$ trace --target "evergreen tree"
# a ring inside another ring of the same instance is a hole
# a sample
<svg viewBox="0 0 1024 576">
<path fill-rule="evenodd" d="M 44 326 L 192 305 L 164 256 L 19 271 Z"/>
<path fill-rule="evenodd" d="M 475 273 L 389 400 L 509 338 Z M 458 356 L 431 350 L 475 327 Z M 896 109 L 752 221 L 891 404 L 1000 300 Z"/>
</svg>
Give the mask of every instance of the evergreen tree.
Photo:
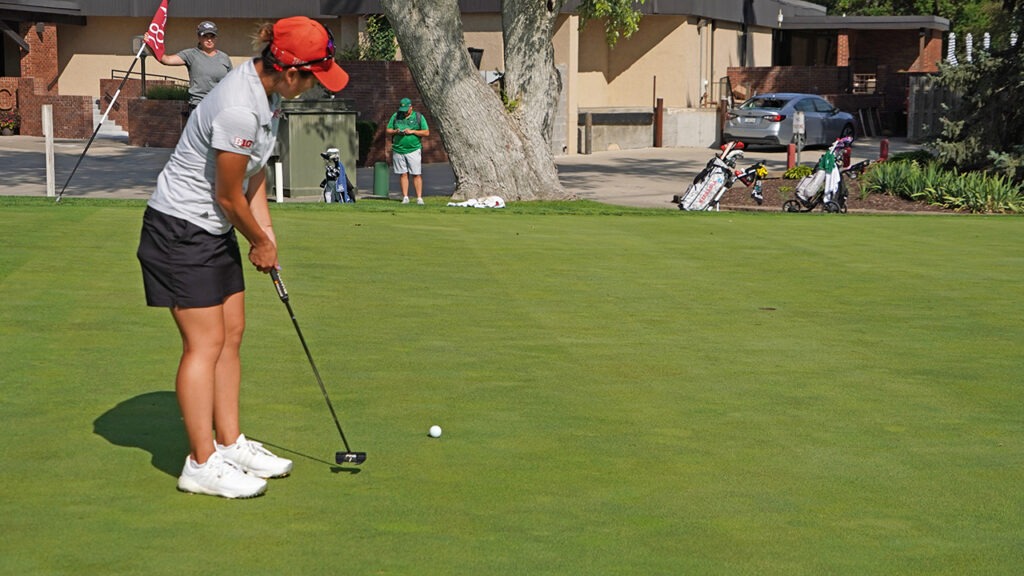
<svg viewBox="0 0 1024 576">
<path fill-rule="evenodd" d="M 971 64 L 961 62 L 958 66 L 941 65 L 939 82 L 962 95 L 958 103 L 943 120 L 943 134 L 934 142 L 941 161 L 962 171 L 979 170 L 1004 173 L 1018 183 L 1024 182 L 1024 109 L 1021 105 L 1021 96 L 1024 92 L 1024 55 L 1021 41 L 1010 47 L 1008 42 L 998 49 L 994 46 L 991 53 L 979 51 Z M 1018 30 L 1024 22 L 1024 0 L 1004 0 L 1003 5 L 1008 21 Z"/>
</svg>

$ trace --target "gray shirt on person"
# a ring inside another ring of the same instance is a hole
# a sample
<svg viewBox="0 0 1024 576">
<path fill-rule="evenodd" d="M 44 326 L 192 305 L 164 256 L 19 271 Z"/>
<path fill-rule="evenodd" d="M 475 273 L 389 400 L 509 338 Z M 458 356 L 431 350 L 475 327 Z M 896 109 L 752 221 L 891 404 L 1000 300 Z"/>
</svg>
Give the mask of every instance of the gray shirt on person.
<svg viewBox="0 0 1024 576">
<path fill-rule="evenodd" d="M 210 91 L 232 68 L 232 64 L 227 54 L 219 50 L 212 54 L 207 54 L 200 49 L 194 47 L 179 51 L 176 55 L 183 60 L 189 72 L 189 105 L 196 106 Z"/>
<path fill-rule="evenodd" d="M 202 105 L 193 111 L 178 143 L 158 178 L 156 190 L 147 204 L 157 211 L 186 220 L 213 234 L 225 234 L 233 228 L 217 204 L 215 191 L 217 150 L 250 156 L 245 173 L 246 180 L 264 169 L 275 147 L 279 121 L 281 97 L 277 94 L 267 95 L 253 62 L 249 60 L 228 74 L 205 98 Z"/>
</svg>

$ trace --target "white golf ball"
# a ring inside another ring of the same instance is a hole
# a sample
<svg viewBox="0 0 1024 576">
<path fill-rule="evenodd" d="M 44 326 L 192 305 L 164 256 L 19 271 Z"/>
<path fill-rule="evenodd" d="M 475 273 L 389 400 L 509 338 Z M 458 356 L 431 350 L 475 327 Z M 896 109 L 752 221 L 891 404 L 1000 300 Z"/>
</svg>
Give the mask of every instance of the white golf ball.
<svg viewBox="0 0 1024 576">
<path fill-rule="evenodd" d="M 430 437 L 437 438 L 442 435 L 442 431 L 441 427 L 437 425 L 430 426 L 429 433 Z"/>
</svg>

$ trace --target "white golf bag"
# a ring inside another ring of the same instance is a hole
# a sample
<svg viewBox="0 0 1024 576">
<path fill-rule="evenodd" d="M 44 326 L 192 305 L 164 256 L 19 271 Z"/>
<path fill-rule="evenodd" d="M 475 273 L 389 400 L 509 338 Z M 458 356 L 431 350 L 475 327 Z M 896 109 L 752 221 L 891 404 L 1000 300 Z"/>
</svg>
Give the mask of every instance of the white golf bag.
<svg viewBox="0 0 1024 576">
<path fill-rule="evenodd" d="M 819 160 L 812 174 L 804 178 L 797 184 L 795 193 L 798 199 L 806 205 L 817 204 L 815 197 L 821 192 L 820 203 L 827 204 L 831 202 L 835 202 L 841 185 L 840 159 L 843 149 L 852 144 L 852 137 L 838 138 L 829 149 Z"/>
<path fill-rule="evenodd" d="M 743 142 L 728 142 L 721 147 L 721 152 L 711 159 L 703 170 L 697 175 L 685 194 L 673 198 L 674 202 L 678 204 L 680 210 L 693 211 L 700 211 L 717 209 L 719 202 L 725 191 L 733 185 L 736 177 L 735 170 L 736 159 L 743 157 Z"/>
</svg>

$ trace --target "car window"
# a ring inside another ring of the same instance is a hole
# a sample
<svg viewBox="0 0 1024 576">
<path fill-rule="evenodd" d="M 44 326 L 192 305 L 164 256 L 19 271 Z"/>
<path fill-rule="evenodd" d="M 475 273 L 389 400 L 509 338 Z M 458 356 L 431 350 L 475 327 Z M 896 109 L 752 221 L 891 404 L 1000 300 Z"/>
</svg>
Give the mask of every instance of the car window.
<svg viewBox="0 0 1024 576">
<path fill-rule="evenodd" d="M 815 112 L 815 107 L 813 99 L 806 98 L 797 102 L 794 108 L 798 111 L 806 112 Z"/>
<path fill-rule="evenodd" d="M 817 111 L 820 112 L 828 113 L 832 111 L 834 107 L 828 102 L 822 99 L 814 99 L 814 105 Z"/>
<path fill-rule="evenodd" d="M 788 100 L 775 97 L 755 97 L 748 100 L 741 105 L 740 109 L 751 109 L 755 108 L 764 109 L 780 109 L 784 107 Z"/>
</svg>

